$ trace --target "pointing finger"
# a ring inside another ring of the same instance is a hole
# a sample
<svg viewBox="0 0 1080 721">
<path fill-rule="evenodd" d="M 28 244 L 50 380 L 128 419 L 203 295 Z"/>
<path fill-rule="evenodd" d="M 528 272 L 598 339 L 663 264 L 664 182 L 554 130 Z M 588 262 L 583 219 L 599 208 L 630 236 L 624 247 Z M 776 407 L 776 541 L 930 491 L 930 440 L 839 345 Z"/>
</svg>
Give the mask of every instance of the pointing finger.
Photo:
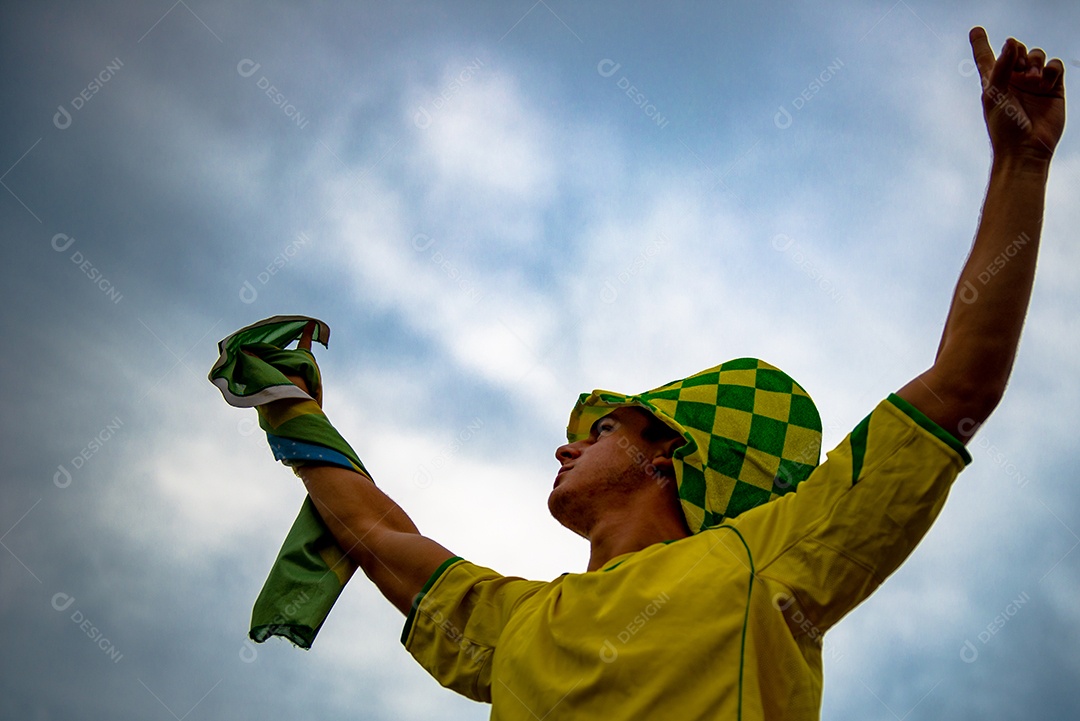
<svg viewBox="0 0 1080 721">
<path fill-rule="evenodd" d="M 990 75 L 995 63 L 995 55 L 990 45 L 985 31 L 982 27 L 976 26 L 969 33 L 969 38 L 972 48 L 974 61 L 979 71 L 984 88 L 988 83 Z"/>
<path fill-rule="evenodd" d="M 299 349 L 311 351 L 312 339 L 315 327 L 315 321 L 310 321 L 305 327 L 297 347 Z"/>
</svg>

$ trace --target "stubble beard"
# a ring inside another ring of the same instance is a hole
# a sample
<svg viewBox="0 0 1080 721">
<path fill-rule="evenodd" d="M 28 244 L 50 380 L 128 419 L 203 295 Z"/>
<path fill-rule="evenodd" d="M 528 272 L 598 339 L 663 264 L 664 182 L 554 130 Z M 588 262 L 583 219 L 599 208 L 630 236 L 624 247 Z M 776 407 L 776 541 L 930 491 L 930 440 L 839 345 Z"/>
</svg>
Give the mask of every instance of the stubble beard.
<svg viewBox="0 0 1080 721">
<path fill-rule="evenodd" d="M 606 511 L 619 506 L 644 482 L 650 482 L 647 477 L 639 468 L 629 467 L 616 472 L 609 473 L 600 481 L 577 491 L 563 486 L 555 487 L 549 496 L 548 503 L 549 513 L 562 525 L 583 538 L 589 538 L 589 530 L 593 528 Z"/>
</svg>

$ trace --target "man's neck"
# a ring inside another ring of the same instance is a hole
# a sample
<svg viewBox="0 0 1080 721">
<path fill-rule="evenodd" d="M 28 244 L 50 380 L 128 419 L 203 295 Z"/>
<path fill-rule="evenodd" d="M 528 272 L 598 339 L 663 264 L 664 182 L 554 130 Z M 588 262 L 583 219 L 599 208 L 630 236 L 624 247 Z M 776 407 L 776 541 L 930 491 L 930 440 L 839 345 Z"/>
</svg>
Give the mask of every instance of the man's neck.
<svg viewBox="0 0 1080 721">
<path fill-rule="evenodd" d="M 587 571 L 597 571 L 617 556 L 638 551 L 654 544 L 686 537 L 690 535 L 684 523 L 665 514 L 652 514 L 642 517 L 636 517 L 628 509 L 609 513 L 599 520 L 589 534 L 591 550 Z"/>
</svg>

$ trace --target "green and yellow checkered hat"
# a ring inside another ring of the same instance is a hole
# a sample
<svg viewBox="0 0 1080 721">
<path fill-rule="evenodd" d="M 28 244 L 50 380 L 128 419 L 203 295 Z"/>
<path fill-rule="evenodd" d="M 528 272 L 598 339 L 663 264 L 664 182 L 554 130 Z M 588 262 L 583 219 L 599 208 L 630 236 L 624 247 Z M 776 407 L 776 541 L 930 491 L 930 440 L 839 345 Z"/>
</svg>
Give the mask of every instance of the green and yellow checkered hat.
<svg viewBox="0 0 1080 721">
<path fill-rule="evenodd" d="M 806 479 L 818 464 L 821 446 L 821 420 L 815 405 L 804 389 L 785 373 L 759 359 L 742 357 L 638 395 L 626 395 L 600 390 L 581 395 L 570 417 L 566 435 L 571 443 L 589 436 L 592 425 L 617 407 L 634 406 L 644 408 L 685 438 L 686 442 L 673 453 L 673 464 L 683 512 L 693 534 L 719 524 L 725 519 L 784 495 Z"/>
</svg>

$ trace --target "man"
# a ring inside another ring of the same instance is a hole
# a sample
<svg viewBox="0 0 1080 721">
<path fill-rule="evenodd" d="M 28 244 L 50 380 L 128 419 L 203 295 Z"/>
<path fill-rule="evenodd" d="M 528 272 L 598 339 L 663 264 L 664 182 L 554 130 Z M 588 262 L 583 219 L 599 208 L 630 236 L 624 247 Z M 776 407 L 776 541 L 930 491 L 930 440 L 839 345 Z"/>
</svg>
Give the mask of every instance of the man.
<svg viewBox="0 0 1080 721">
<path fill-rule="evenodd" d="M 983 89 L 983 110 L 993 149 L 992 171 L 975 243 L 960 277 L 933 365 L 879 405 L 817 468 L 820 421 L 804 390 L 776 368 L 755 359 L 739 359 L 634 397 L 599 390 L 580 399 L 571 416 L 567 443 L 555 452 L 560 465 L 547 505 L 557 520 L 591 542 L 587 570 L 544 583 L 506 577 L 464 561 L 420 532 L 404 512 L 360 471 L 312 462 L 295 464 L 322 519 L 345 552 L 408 619 L 402 640 L 420 663 L 442 683 L 474 699 L 491 702 L 493 719 L 576 718 L 817 719 L 821 705 L 821 635 L 868 595 L 909 555 L 940 511 L 952 481 L 971 458 L 963 447 L 1000 401 L 1012 367 L 1033 283 L 1049 163 L 1064 126 L 1063 64 L 1010 38 L 996 59 L 981 27 L 969 34 Z M 285 418 L 297 400 L 274 400 L 271 414 Z M 311 326 L 299 346 L 311 349 Z M 294 374 L 289 378 L 306 391 L 307 381 Z M 982 273 L 994 264 L 999 270 L 987 281 Z"/>
</svg>

